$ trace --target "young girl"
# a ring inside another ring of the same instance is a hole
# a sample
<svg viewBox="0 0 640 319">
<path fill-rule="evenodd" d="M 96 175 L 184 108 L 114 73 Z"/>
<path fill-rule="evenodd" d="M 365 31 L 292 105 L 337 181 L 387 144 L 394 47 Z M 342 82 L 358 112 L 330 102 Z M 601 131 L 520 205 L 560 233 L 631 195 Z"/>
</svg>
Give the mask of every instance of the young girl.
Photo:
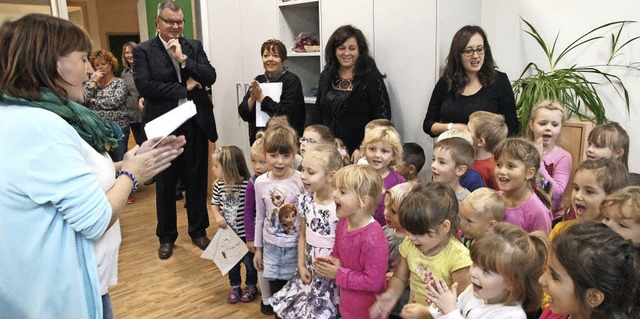
<svg viewBox="0 0 640 319">
<path fill-rule="evenodd" d="M 391 278 L 397 266 L 400 259 L 400 253 L 399 248 L 401 244 L 407 236 L 406 230 L 404 230 L 400 224 L 398 212 L 401 202 L 414 186 L 419 185 L 415 182 L 406 182 L 397 185 L 386 191 L 384 200 L 385 204 L 384 216 L 386 224 L 383 229 L 387 239 L 389 256 L 387 271 L 387 279 Z M 398 318 L 401 311 L 404 306 L 408 301 L 410 291 L 408 286 L 391 312 L 390 318 Z"/>
<path fill-rule="evenodd" d="M 385 275 L 387 267 L 388 255 L 385 235 L 381 227 L 372 217 L 375 206 L 380 199 L 382 192 L 382 181 L 376 170 L 367 165 L 350 165 L 339 170 L 334 177 L 335 190 L 333 196 L 336 206 L 336 216 L 341 219 L 336 227 L 336 235 L 334 248 L 329 258 L 316 257 L 312 265 L 319 275 L 329 279 L 335 279 L 340 295 L 339 312 L 342 318 L 369 318 L 368 309 L 375 301 L 377 294 L 385 290 Z"/>
<path fill-rule="evenodd" d="M 586 154 L 588 160 L 593 160 L 601 158 L 611 158 L 619 160 L 628 168 L 629 137 L 626 131 L 617 123 L 613 122 L 611 123 L 603 124 L 595 127 L 588 135 L 588 142 Z"/>
<path fill-rule="evenodd" d="M 237 146 L 224 146 L 213 153 L 213 172 L 218 178 L 214 185 L 212 192 L 212 210 L 218 227 L 223 228 L 229 227 L 242 239 L 246 241 L 245 235 L 244 214 L 245 192 L 250 174 L 242 152 Z M 243 302 L 250 302 L 254 300 L 256 295 L 257 272 L 253 265 L 254 252 L 248 252 L 229 272 L 229 277 L 231 288 L 227 301 L 232 304 Z M 245 264 L 246 272 L 245 289 L 243 294 L 241 288 L 241 262 Z"/>
<path fill-rule="evenodd" d="M 297 267 L 297 251 L 296 246 L 299 233 L 286 234 L 278 218 L 271 218 L 272 212 L 278 209 L 272 200 L 271 194 L 279 193 L 281 197 L 282 205 L 289 204 L 296 204 L 298 196 L 303 192 L 303 188 L 299 172 L 292 168 L 292 163 L 296 153 L 297 139 L 295 131 L 288 125 L 273 124 L 269 126 L 265 132 L 263 143 L 263 148 L 266 155 L 266 161 L 270 171 L 258 177 L 255 182 L 256 212 L 256 219 L 254 243 L 255 248 L 254 265 L 259 271 L 263 271 L 263 277 L 269 281 L 270 292 L 273 294 L 279 291 L 293 275 Z M 299 220 L 296 220 L 295 225 L 299 230 Z"/>
<path fill-rule="evenodd" d="M 298 272 L 271 300 L 275 313 L 282 318 L 305 318 L 330 319 L 338 317 L 338 294 L 335 281 L 318 275 L 311 262 L 317 257 L 328 257 L 333 248 L 338 220 L 336 213 L 336 205 L 332 198 L 333 188 L 332 184 L 335 173 L 342 166 L 338 152 L 331 144 L 317 144 L 308 148 L 303 158 L 301 179 L 307 193 L 300 195 L 298 203 L 300 218 L 300 235 L 298 239 Z"/>
<path fill-rule="evenodd" d="M 362 146 L 362 150 L 369 165 L 375 169 L 383 180 L 384 186 L 384 190 L 389 189 L 394 186 L 401 183 L 406 182 L 406 179 L 397 173 L 394 169 L 401 161 L 403 155 L 401 138 L 395 129 L 390 127 L 376 127 L 366 131 Z M 384 212 L 384 193 L 377 205 L 373 217 L 377 221 L 383 226 L 385 225 Z"/>
<path fill-rule="evenodd" d="M 547 234 L 551 231 L 552 215 L 549 209 L 549 202 L 544 193 L 537 189 L 533 189 L 531 185 L 538 171 L 540 163 L 540 155 L 537 148 L 532 142 L 518 138 L 507 138 L 498 144 L 494 150 L 495 166 L 495 177 L 501 190 L 501 194 L 506 206 L 504 220 L 530 232 L 541 230 Z"/>
<path fill-rule="evenodd" d="M 559 146 L 556 145 L 556 141 L 561 132 L 563 124 L 566 119 L 564 109 L 558 101 L 544 100 L 535 105 L 532 111 L 528 129 L 528 137 L 533 140 L 542 157 L 542 161 L 538 171 L 542 178 L 542 188 L 551 187 L 551 209 L 554 219 L 559 220 L 563 215 L 562 196 L 569 181 L 572 171 L 572 159 L 571 154 Z"/>
<path fill-rule="evenodd" d="M 400 224 L 406 231 L 408 235 L 400 246 L 400 252 L 401 256 L 393 276 L 389 279 L 387 291 L 377 297 L 377 301 L 370 309 L 371 318 L 383 318 L 388 315 L 400 297 L 408 283 L 410 287 L 410 294 L 409 303 L 402 309 L 401 317 L 416 317 L 429 316 L 429 302 L 426 296 L 427 287 L 433 283 L 434 278 L 441 278 L 449 285 L 458 282 L 461 291 L 465 289 L 470 282 L 469 275 L 469 267 L 472 262 L 470 258 L 468 249 L 455 237 L 458 231 L 458 202 L 454 192 L 448 185 L 440 182 L 433 182 L 414 187 L 401 203 L 399 209 Z"/>
<path fill-rule="evenodd" d="M 256 178 L 268 171 L 265 153 L 263 147 L 263 142 L 264 132 L 260 131 L 256 134 L 256 138 L 250 150 L 250 156 L 252 169 L 254 174 L 249 180 L 247 184 L 245 196 L 245 210 L 244 214 L 245 222 L 245 232 L 248 251 L 255 254 L 254 242 L 256 213 L 255 188 L 254 186 Z M 264 277 L 262 271 L 258 271 L 258 281 L 260 286 L 262 301 L 260 305 L 260 309 L 263 314 L 272 315 L 273 312 L 269 302 L 271 295 L 268 282 Z M 245 294 L 247 293 L 245 289 Z"/>
<path fill-rule="evenodd" d="M 549 236 L 551 240 L 561 233 L 578 220 L 589 220 L 599 222 L 602 220 L 601 205 L 606 196 L 618 190 L 628 186 L 628 176 L 626 168 L 620 161 L 612 159 L 603 158 L 598 160 L 581 162 L 574 175 L 571 197 L 572 210 L 566 215 L 564 220 L 556 224 Z"/>
<path fill-rule="evenodd" d="M 553 240 L 547 270 L 538 280 L 543 289 L 553 300 L 542 314 L 541 319 L 562 315 L 562 318 L 638 318 L 640 294 L 640 249 L 621 237 L 605 225 L 586 221 L 573 225 Z"/>
<path fill-rule="evenodd" d="M 606 197 L 601 205 L 601 211 L 604 217 L 602 221 L 608 226 L 625 239 L 630 240 L 636 245 L 640 247 L 640 187 L 636 186 L 630 186 L 617 191 Z"/>
<path fill-rule="evenodd" d="M 308 146 L 314 144 L 318 143 L 323 144 L 330 144 L 334 143 L 335 137 L 332 131 L 326 126 L 319 124 L 308 125 L 304 130 L 303 135 L 299 140 L 300 144 L 300 155 L 304 156 L 305 153 Z"/>
<path fill-rule="evenodd" d="M 429 294 L 428 298 L 432 302 L 430 311 L 434 318 L 518 318 L 527 319 L 525 311 L 534 312 L 539 308 L 542 291 L 536 280 L 543 274 L 547 252 L 547 244 L 545 235 L 540 232 L 529 234 L 518 227 L 510 224 L 501 222 L 492 227 L 485 236 L 475 241 L 471 249 L 471 257 L 473 263 L 470 269 L 471 283 L 459 296 L 456 303 L 457 283 L 452 284 L 451 291 L 443 280 L 437 280 L 434 285 L 428 287 Z"/>
</svg>

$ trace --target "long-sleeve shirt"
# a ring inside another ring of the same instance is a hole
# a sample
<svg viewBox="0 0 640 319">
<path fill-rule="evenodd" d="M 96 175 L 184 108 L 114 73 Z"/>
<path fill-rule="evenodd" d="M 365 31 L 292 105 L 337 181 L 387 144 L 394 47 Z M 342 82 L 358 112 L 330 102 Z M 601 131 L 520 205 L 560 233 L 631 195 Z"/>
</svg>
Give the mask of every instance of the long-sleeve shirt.
<svg viewBox="0 0 640 319">
<path fill-rule="evenodd" d="M 382 226 L 387 225 L 384 217 L 384 206 L 385 194 L 384 190 L 387 190 L 398 184 L 406 182 L 406 179 L 393 170 L 391 170 L 387 176 L 383 180 L 384 187 L 382 195 L 375 209 L 373 216 L 376 221 Z"/>
<path fill-rule="evenodd" d="M 296 247 L 299 233 L 294 231 L 292 234 L 287 234 L 282 227 L 278 214 L 279 208 L 286 204 L 297 204 L 298 195 L 302 194 L 304 190 L 300 177 L 300 172 L 294 171 L 293 175 L 287 179 L 275 180 L 269 177 L 270 173 L 263 174 L 255 180 L 256 218 L 254 243 L 255 247 L 263 247 L 264 241 L 279 247 Z M 299 229 L 299 224 L 297 224 L 295 229 Z M 295 219 L 298 223 L 300 219 Z"/>
<path fill-rule="evenodd" d="M 445 319 L 522 319 L 526 319 L 527 317 L 522 307 L 519 303 L 514 305 L 494 304 L 486 304 L 484 300 L 476 298 L 473 294 L 473 285 L 469 285 L 458 297 L 457 305 L 457 309 L 447 314 L 441 313 L 435 304 L 431 304 L 429 311 L 434 318 Z"/>
<path fill-rule="evenodd" d="M 340 267 L 336 275 L 336 283 L 340 289 L 340 313 L 344 319 L 359 318 L 369 318 L 369 309 L 376 300 L 376 295 L 383 292 L 386 288 L 386 273 L 388 261 L 388 252 L 386 236 L 379 223 L 373 220 L 366 226 L 352 231 L 348 231 L 348 218 L 342 218 L 336 228 L 336 240 L 331 256 L 340 260 Z"/>
<path fill-rule="evenodd" d="M 127 127 L 129 122 L 128 111 L 126 106 L 128 91 L 124 80 L 116 77 L 116 78 L 103 88 L 96 86 L 92 88 L 88 85 L 85 85 L 85 91 L 84 95 L 85 103 L 88 107 L 98 113 L 101 117 L 112 121 L 121 127 Z"/>
<path fill-rule="evenodd" d="M 554 149 L 544 154 L 544 159 L 542 165 L 540 165 L 539 172 L 545 180 L 551 183 L 551 211 L 552 211 L 555 219 L 563 216 L 562 197 L 572 173 L 572 157 L 570 153 L 558 146 Z"/>
<path fill-rule="evenodd" d="M 545 234 L 549 234 L 551 230 L 552 218 L 551 212 L 542 202 L 533 191 L 531 195 L 523 204 L 518 207 L 506 207 L 503 221 L 513 224 L 530 233 L 539 230 L 543 231 Z M 503 192 L 499 192 L 501 196 L 503 196 Z"/>
<path fill-rule="evenodd" d="M 257 177 L 256 174 L 249 179 L 245 192 L 244 220 L 245 231 L 246 241 L 254 241 L 255 235 L 256 206 L 255 195 L 255 188 L 254 184 Z"/>
</svg>

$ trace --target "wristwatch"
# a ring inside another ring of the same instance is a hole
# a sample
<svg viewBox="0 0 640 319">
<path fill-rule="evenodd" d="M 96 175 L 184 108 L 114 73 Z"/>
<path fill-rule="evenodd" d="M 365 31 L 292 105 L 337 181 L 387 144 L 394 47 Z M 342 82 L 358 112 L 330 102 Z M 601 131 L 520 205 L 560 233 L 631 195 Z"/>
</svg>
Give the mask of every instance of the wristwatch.
<svg viewBox="0 0 640 319">
<path fill-rule="evenodd" d="M 184 69 L 186 66 L 186 62 L 188 58 L 187 56 L 183 54 L 182 58 L 183 58 L 181 62 L 180 63 L 180 67 Z"/>
</svg>

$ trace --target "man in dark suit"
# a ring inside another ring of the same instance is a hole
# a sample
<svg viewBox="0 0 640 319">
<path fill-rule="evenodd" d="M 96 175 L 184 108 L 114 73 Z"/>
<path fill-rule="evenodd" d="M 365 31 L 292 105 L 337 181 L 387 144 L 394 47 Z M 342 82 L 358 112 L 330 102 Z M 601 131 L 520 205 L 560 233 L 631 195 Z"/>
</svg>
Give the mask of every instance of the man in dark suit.
<svg viewBox="0 0 640 319">
<path fill-rule="evenodd" d="M 184 18 L 181 6 L 174 1 L 166 0 L 159 5 L 156 20 L 157 36 L 136 46 L 133 51 L 134 57 L 134 69 L 133 76 L 137 88 L 144 101 L 143 121 L 145 124 L 191 99 L 196 104 L 197 114 L 177 129 L 173 134 L 185 136 L 187 141 L 182 155 L 175 159 L 170 167 L 156 176 L 156 205 L 158 222 L 156 232 L 160 242 L 158 253 L 160 260 L 171 257 L 175 241 L 177 237 L 175 190 L 178 177 L 182 177 L 186 190 L 186 204 L 189 226 L 188 231 L 193 243 L 203 250 L 207 247 L 210 241 L 206 236 L 206 229 L 209 225 L 207 206 L 208 141 L 216 142 L 217 135 L 212 103 L 205 89 L 216 81 L 216 72 L 205 54 L 201 41 L 189 40 L 182 37 Z"/>
</svg>

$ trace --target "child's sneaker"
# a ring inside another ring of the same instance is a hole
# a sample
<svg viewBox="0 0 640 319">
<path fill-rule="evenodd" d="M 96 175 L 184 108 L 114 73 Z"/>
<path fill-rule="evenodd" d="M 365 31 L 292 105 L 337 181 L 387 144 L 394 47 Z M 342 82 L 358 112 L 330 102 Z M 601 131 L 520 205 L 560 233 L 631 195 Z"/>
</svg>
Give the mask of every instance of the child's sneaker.
<svg viewBox="0 0 640 319">
<path fill-rule="evenodd" d="M 241 291 L 240 286 L 232 286 L 228 297 L 228 303 L 233 304 L 234 304 L 238 303 L 241 299 L 240 294 L 241 296 Z"/>
<path fill-rule="evenodd" d="M 262 313 L 266 315 L 273 315 L 273 309 L 271 305 L 267 305 L 262 302 L 260 302 L 260 309 L 261 313 Z"/>
<path fill-rule="evenodd" d="M 250 286 L 246 286 L 245 289 L 242 294 L 241 301 L 241 302 L 248 303 L 254 301 L 256 298 L 256 286 L 254 285 Z"/>
</svg>

